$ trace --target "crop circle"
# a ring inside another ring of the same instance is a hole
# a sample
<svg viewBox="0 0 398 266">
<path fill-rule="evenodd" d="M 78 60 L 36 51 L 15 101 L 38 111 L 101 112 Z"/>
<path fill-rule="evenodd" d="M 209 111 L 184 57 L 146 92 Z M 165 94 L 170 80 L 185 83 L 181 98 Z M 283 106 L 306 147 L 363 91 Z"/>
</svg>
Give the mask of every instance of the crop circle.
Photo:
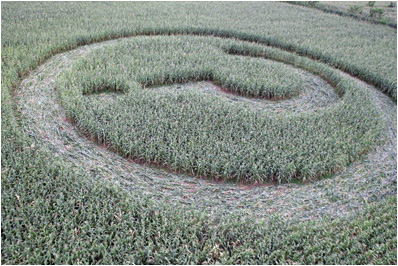
<svg viewBox="0 0 398 266">
<path fill-rule="evenodd" d="M 92 51 L 58 79 L 58 91 L 69 116 L 86 135 L 105 144 L 121 155 L 139 162 L 145 162 L 207 178 L 255 183 L 286 182 L 296 179 L 303 181 L 331 173 L 346 166 L 372 147 L 382 132 L 382 125 L 368 118 L 380 116 L 376 108 L 372 108 L 369 92 L 325 66 L 321 74 L 330 82 L 336 84 L 336 90 L 344 98 L 339 104 L 318 111 L 296 114 L 268 112 L 264 110 L 247 109 L 239 103 L 231 103 L 220 97 L 214 97 L 191 90 L 178 90 L 161 93 L 155 89 L 145 89 L 149 86 L 207 80 L 212 81 L 223 88 L 241 95 L 275 99 L 293 97 L 303 91 L 304 78 L 296 69 L 286 63 L 309 69 L 320 68 L 299 57 L 286 60 L 283 52 L 266 47 L 211 37 L 180 36 L 138 37 Z M 104 91 L 119 92 L 112 101 L 86 96 Z M 239 49 L 251 52 L 251 56 L 238 56 Z M 261 57 L 284 60 L 284 63 L 267 60 Z M 362 101 L 370 102 L 364 109 Z"/>
</svg>

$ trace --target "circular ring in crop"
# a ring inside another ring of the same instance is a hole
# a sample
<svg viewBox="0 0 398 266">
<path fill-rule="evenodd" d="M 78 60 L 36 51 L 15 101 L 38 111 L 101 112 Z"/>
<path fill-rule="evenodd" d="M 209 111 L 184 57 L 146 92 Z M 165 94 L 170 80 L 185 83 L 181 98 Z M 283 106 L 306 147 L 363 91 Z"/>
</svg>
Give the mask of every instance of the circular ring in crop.
<svg viewBox="0 0 398 266">
<path fill-rule="evenodd" d="M 335 70 L 320 63 L 264 46 L 211 37 L 175 36 L 159 37 L 138 37 L 90 52 L 60 78 L 58 84 L 60 97 L 68 115 L 85 134 L 104 143 L 123 156 L 139 162 L 146 162 L 207 178 L 257 183 L 276 182 L 288 182 L 294 179 L 305 180 L 332 173 L 348 164 L 374 146 L 382 131 L 382 124 L 373 118 L 380 116 L 380 112 L 374 107 L 369 91 L 341 75 Z M 336 91 L 343 97 L 339 104 L 318 111 L 295 114 L 286 113 L 280 114 L 246 108 L 239 103 L 231 103 L 220 97 L 214 97 L 192 90 L 175 90 L 161 93 L 156 90 L 146 90 L 146 86 L 195 81 L 210 80 L 228 90 L 243 95 L 273 99 L 293 97 L 303 91 L 304 78 L 296 69 L 286 63 L 319 74 L 336 87 Z M 110 101 L 87 95 L 104 91 L 121 92 Z"/>
<path fill-rule="evenodd" d="M 81 136 L 65 118 L 65 113 L 59 103 L 54 81 L 59 74 L 69 69 L 73 63 L 95 49 L 124 41 L 124 39 L 86 46 L 53 57 L 22 82 L 19 98 L 19 104 L 25 121 L 24 130 L 55 152 L 54 156 L 61 156 L 64 162 L 87 170 L 95 176 L 114 180 L 123 184 L 126 188 L 152 195 L 153 199 L 167 200 L 171 204 L 185 205 L 189 208 L 203 208 L 218 212 L 245 211 L 261 216 L 277 213 L 283 216 L 293 216 L 305 219 L 326 214 L 341 215 L 364 204 L 363 197 L 375 199 L 389 193 L 395 186 L 389 186 L 397 172 L 391 171 L 396 165 L 396 134 L 396 105 L 387 97 L 363 83 L 352 79 L 353 85 L 370 94 L 372 100 L 371 109 L 376 105 L 378 109 L 383 110 L 383 118 L 378 122 L 389 124 L 392 128 L 388 136 L 389 144 L 371 154 L 362 162 L 355 163 L 332 179 L 326 179 L 305 185 L 287 184 L 271 187 L 260 186 L 251 188 L 234 184 L 217 184 L 179 174 L 175 174 L 137 164 L 133 164 L 117 155 L 97 146 Z M 293 58 L 299 67 L 307 69 L 312 63 L 315 69 L 321 69 L 318 63 L 309 61 L 308 65 L 304 65 L 306 58 Z M 345 82 L 338 82 L 337 78 L 351 79 L 338 71 L 330 70 L 330 74 L 335 74 L 337 84 L 343 86 Z M 347 92 L 340 102 L 328 108 L 332 110 L 346 104 Z M 267 49 L 269 57 L 278 50 Z M 297 117 L 305 116 L 312 112 L 304 112 Z M 83 97 L 96 98 L 97 94 Z M 325 74 L 320 73 L 327 81 Z"/>
</svg>

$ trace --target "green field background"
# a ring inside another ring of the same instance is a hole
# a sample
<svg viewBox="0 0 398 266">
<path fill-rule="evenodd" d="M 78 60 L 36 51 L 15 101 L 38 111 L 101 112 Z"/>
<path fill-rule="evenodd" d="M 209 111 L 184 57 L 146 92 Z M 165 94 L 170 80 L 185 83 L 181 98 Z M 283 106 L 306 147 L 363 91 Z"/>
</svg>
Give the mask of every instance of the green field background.
<svg viewBox="0 0 398 266">
<path fill-rule="evenodd" d="M 237 3 L 204 3 L 190 2 L 184 3 L 86 2 L 1 2 L 2 19 L 1 138 L 2 186 L 1 204 L 2 264 L 208 264 L 212 263 L 233 264 L 396 264 L 396 217 L 396 194 L 371 204 L 364 209 L 348 217 L 302 222 L 273 217 L 266 221 L 252 221 L 253 217 L 226 216 L 214 217 L 209 213 L 193 210 L 189 212 L 163 204 L 155 203 L 139 191 L 127 192 L 106 181 L 92 179 L 83 169 L 75 168 L 52 155 L 51 151 L 39 145 L 20 129 L 24 122 L 17 110 L 18 104 L 13 98 L 23 77 L 53 55 L 86 44 L 127 36 L 161 34 L 193 34 L 229 37 L 270 45 L 318 60 L 340 69 L 374 85 L 396 101 L 397 71 L 397 31 L 384 25 L 375 25 L 321 12 L 313 9 L 275 2 Z"/>
</svg>

